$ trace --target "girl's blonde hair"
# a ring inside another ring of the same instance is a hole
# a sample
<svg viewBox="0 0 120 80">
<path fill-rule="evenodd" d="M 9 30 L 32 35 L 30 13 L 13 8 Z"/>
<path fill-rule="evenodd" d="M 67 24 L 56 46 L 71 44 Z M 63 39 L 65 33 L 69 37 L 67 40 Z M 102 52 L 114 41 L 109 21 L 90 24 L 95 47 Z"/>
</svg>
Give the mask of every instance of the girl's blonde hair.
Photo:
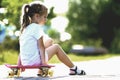
<svg viewBox="0 0 120 80">
<path fill-rule="evenodd" d="M 36 14 L 40 14 L 40 16 L 41 16 L 46 13 L 47 13 L 47 9 L 44 5 L 37 1 L 38 2 L 33 2 L 29 4 L 24 4 L 22 8 L 21 22 L 21 27 L 20 32 L 22 33 L 25 27 L 26 28 L 31 22 L 31 20 L 34 15 L 34 14 L 38 13 Z"/>
</svg>

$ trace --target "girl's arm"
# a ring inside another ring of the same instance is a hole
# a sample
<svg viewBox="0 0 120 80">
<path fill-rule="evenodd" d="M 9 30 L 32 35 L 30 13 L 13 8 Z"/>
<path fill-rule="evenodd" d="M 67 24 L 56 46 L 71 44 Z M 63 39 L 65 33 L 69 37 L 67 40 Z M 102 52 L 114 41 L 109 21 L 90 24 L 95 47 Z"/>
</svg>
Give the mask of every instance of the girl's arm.
<svg viewBox="0 0 120 80">
<path fill-rule="evenodd" d="M 22 65 L 21 62 L 20 56 L 19 54 L 18 59 L 17 65 L 20 66 Z"/>
<path fill-rule="evenodd" d="M 38 41 L 38 46 L 40 50 L 41 60 L 42 60 L 42 64 L 46 64 L 45 57 L 45 49 L 43 41 L 43 35 Z"/>
</svg>

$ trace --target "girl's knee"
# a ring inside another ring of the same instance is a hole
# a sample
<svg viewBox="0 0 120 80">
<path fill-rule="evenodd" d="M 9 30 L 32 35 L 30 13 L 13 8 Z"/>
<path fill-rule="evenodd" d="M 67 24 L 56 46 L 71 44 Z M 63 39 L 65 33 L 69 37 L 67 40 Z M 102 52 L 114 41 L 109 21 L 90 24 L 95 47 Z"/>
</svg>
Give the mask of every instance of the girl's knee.
<svg viewBox="0 0 120 80">
<path fill-rule="evenodd" d="M 58 49 L 57 50 L 61 49 L 60 45 L 58 44 L 53 44 L 54 48 Z"/>
<path fill-rule="evenodd" d="M 59 49 L 60 45 L 58 44 L 53 44 L 54 47 L 58 47 Z"/>
</svg>

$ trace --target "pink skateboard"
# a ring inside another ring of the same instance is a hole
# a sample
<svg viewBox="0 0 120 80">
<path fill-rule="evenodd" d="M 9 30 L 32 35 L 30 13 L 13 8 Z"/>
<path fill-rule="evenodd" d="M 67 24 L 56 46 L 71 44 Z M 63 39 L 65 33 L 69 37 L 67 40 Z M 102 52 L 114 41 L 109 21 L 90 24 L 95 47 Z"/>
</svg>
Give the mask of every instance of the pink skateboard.
<svg viewBox="0 0 120 80">
<path fill-rule="evenodd" d="M 54 67 L 54 65 L 37 65 L 27 66 L 29 65 L 24 66 L 20 65 L 21 66 L 15 65 L 6 64 L 4 65 L 12 70 L 12 72 L 9 72 L 9 77 L 14 77 L 15 76 L 19 77 L 20 73 L 21 72 L 26 69 L 39 69 L 38 77 L 39 76 L 45 77 L 48 76 L 52 76 L 53 74 L 54 73 L 49 70 L 51 67 Z"/>
</svg>

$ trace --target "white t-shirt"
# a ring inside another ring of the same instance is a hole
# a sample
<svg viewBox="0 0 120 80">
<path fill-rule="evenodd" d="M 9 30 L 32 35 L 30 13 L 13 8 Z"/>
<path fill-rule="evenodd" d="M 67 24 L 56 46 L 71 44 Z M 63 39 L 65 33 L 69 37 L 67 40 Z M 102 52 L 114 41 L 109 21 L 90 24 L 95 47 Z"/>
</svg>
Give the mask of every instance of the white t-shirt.
<svg viewBox="0 0 120 80">
<path fill-rule="evenodd" d="M 29 25 L 23 30 L 23 32 L 20 37 L 20 41 L 19 39 L 20 43 L 20 54 L 22 65 L 33 65 L 37 64 L 35 65 L 42 64 L 39 62 L 41 62 L 40 58 L 40 54 L 37 42 L 37 40 L 41 38 L 42 35 L 43 37 L 44 33 L 41 25 L 34 23 L 33 23 Z"/>
</svg>

